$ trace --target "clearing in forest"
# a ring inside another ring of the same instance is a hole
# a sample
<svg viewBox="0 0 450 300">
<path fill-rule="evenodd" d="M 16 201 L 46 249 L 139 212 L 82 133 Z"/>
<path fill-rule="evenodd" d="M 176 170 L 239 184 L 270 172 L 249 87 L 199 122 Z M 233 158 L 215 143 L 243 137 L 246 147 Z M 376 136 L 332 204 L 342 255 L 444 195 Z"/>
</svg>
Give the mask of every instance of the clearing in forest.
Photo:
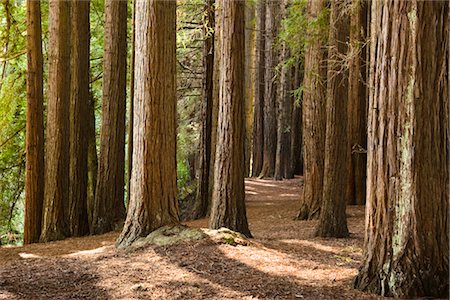
<svg viewBox="0 0 450 300">
<path fill-rule="evenodd" d="M 362 258 L 364 219 L 364 208 L 350 205 L 347 209 L 350 238 L 342 239 L 322 239 L 313 237 L 316 221 L 294 221 L 300 201 L 302 177 L 291 180 L 277 181 L 250 179 L 246 180 L 247 211 L 251 233 L 255 236 L 247 246 L 218 243 L 208 239 L 165 247 L 152 246 L 133 252 L 116 251 L 114 242 L 119 233 L 115 232 L 103 235 L 68 239 L 63 241 L 0 249 L 0 299 L 377 299 L 381 298 L 352 289 L 352 281 L 356 274 Z M 188 226 L 207 227 L 207 220 L 187 222 Z"/>
</svg>

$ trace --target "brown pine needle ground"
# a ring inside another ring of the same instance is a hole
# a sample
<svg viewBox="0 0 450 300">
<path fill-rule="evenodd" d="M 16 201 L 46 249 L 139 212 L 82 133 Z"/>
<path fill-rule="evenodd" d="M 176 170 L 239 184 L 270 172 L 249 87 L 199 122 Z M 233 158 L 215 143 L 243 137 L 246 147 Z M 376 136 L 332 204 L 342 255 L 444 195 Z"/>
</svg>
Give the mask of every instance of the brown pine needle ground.
<svg viewBox="0 0 450 300">
<path fill-rule="evenodd" d="M 351 285 L 362 257 L 364 218 L 364 207 L 348 207 L 348 220 L 351 237 L 347 239 L 321 239 L 312 237 L 316 221 L 294 221 L 301 193 L 301 177 L 293 180 L 279 182 L 250 179 L 246 181 L 248 216 L 251 230 L 254 236 L 249 246 L 218 244 L 209 239 L 165 247 L 151 247 L 131 253 L 117 252 L 113 245 L 118 233 L 80 238 L 73 238 L 62 241 L 44 244 L 36 244 L 23 247 L 0 248 L 0 299 L 380 299 L 375 296 L 352 289 Z M 207 219 L 187 223 L 191 226 L 206 227 Z"/>
</svg>

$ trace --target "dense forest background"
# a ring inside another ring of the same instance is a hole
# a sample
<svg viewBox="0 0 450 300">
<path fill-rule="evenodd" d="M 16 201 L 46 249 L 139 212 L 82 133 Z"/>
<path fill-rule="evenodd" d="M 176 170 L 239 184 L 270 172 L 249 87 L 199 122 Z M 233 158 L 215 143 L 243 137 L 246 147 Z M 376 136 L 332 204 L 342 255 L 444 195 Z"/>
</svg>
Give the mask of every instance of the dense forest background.
<svg viewBox="0 0 450 300">
<path fill-rule="evenodd" d="M 0 62 L 0 175 L 0 234 L 3 244 L 8 243 L 8 233 L 14 233 L 14 243 L 21 243 L 23 228 L 25 164 L 26 80 L 27 63 L 26 50 L 26 1 L 7 1 L 0 3 L 0 47 L 1 51 Z M 177 7 L 177 50 L 178 110 L 177 161 L 178 187 L 180 200 L 193 195 L 196 189 L 195 172 L 198 154 L 198 144 L 201 112 L 202 50 L 204 35 L 204 1 L 181 1 Z M 103 59 L 104 39 L 104 1 L 91 1 L 90 20 L 91 36 L 90 51 L 91 63 L 91 94 L 95 107 L 97 147 L 99 143 L 101 123 Z M 44 1 L 41 6 L 42 16 L 43 49 L 44 61 L 48 60 L 48 2 Z M 130 70 L 131 48 L 128 47 L 127 101 L 129 105 L 130 89 Z M 131 44 L 132 25 L 132 5 L 128 5 L 128 43 Z M 48 69 L 44 68 L 45 80 L 47 80 Z M 44 85 L 44 95 L 48 86 Z"/>
</svg>

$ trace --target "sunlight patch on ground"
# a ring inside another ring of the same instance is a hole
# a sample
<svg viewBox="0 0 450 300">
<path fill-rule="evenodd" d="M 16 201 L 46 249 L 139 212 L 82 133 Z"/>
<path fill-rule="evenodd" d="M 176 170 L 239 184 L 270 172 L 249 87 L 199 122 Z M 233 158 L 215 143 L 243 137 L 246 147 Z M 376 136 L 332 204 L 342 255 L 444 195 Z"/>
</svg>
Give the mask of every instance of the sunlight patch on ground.
<svg viewBox="0 0 450 300">
<path fill-rule="evenodd" d="M 103 246 L 103 247 L 87 250 L 80 251 L 73 253 L 67 255 L 67 257 L 87 256 L 89 256 L 103 253 L 107 250 L 113 246 Z"/>
<path fill-rule="evenodd" d="M 27 259 L 42 258 L 41 256 L 30 253 L 19 253 L 18 255 L 22 258 Z"/>
<path fill-rule="evenodd" d="M 11 293 L 7 291 L 0 290 L 0 299 L 11 299 L 16 298 L 15 294 Z"/>
</svg>

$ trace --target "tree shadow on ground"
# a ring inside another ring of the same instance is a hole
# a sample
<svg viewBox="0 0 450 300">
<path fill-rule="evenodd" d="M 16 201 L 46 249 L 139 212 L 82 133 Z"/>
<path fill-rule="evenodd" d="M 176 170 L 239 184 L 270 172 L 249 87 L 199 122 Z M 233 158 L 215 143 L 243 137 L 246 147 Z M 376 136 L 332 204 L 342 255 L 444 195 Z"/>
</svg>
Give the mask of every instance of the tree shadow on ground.
<svg viewBox="0 0 450 300">
<path fill-rule="evenodd" d="M 167 261 L 196 275 L 201 278 L 200 289 L 209 289 L 219 285 L 221 288 L 221 294 L 225 293 L 224 288 L 239 293 L 243 296 L 251 297 L 259 299 L 297 299 L 301 298 L 322 299 L 345 299 L 349 298 L 341 293 L 342 289 L 347 288 L 348 282 L 337 282 L 332 286 L 321 287 L 319 286 L 312 286 L 298 283 L 299 278 L 295 276 L 283 276 L 262 271 L 254 267 L 248 265 L 240 261 L 229 257 L 220 249 L 218 244 L 210 239 L 206 239 L 198 243 L 191 245 L 182 244 L 165 247 L 155 247 L 153 250 Z M 210 292 L 206 292 L 209 296 L 204 298 L 211 298 Z M 204 297 L 194 297 L 200 299 Z M 180 297 L 180 299 L 189 299 Z"/>
<path fill-rule="evenodd" d="M 106 291 L 100 288 L 96 285 L 99 280 L 99 277 L 93 268 L 85 263 L 81 260 L 64 258 L 29 259 L 18 261 L 0 269 L 0 296 L 5 295 L 9 300 L 9 297 L 15 297 L 19 299 L 111 299 Z"/>
</svg>

